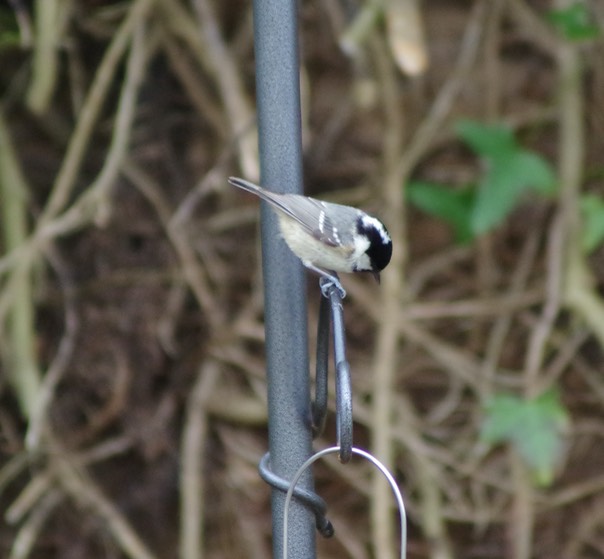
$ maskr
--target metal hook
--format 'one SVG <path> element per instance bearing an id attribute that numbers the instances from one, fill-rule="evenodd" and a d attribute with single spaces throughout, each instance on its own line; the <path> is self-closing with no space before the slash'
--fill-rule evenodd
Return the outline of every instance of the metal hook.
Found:
<path id="1" fill-rule="evenodd" d="M 327 415 L 328 397 L 328 383 L 330 320 L 330 302 L 328 297 L 321 297 L 319 313 L 317 336 L 316 361 L 315 392 L 314 400 L 312 403 L 312 425 L 314 437 L 318 437 L 324 430 Z"/>
<path id="2" fill-rule="evenodd" d="M 312 491 L 304 488 L 296 488 L 293 492 L 294 496 L 307 507 L 311 509 L 315 516 L 315 520 L 316 528 L 323 537 L 328 538 L 332 537 L 334 532 L 333 526 L 326 516 L 326 503 L 319 495 Z M 270 453 L 267 452 L 262 458 L 259 464 L 258 468 L 260 476 L 264 481 L 272 487 L 281 491 L 287 493 L 291 487 L 289 481 L 280 477 L 273 472 L 270 467 Z"/>
<path id="3" fill-rule="evenodd" d="M 347 463 L 351 459 L 353 439 L 352 394 L 350 376 L 350 367 L 346 358 L 342 297 L 342 289 L 338 282 L 334 283 L 330 278 L 322 277 L 320 281 L 321 291 L 323 295 L 320 305 L 317 339 L 317 365 L 315 389 L 315 399 L 312 406 L 313 429 L 316 436 L 322 432 L 324 427 L 327 411 L 328 387 L 328 371 L 330 319 L 333 324 L 334 355 L 336 370 L 336 416 L 338 445 L 340 449 L 339 459 L 343 463 Z"/>
<path id="4" fill-rule="evenodd" d="M 315 390 L 315 396 L 312 406 L 312 426 L 315 437 L 321 434 L 325 425 L 328 402 L 328 384 L 330 323 L 333 322 L 334 355 L 336 367 L 336 418 L 339 459 L 342 463 L 347 463 L 351 458 L 353 450 L 353 434 L 352 393 L 350 375 L 350 367 L 346 359 L 342 299 L 346 295 L 337 277 L 323 276 L 320 281 L 322 296 L 320 304 L 317 340 L 317 364 Z M 318 531 L 325 537 L 331 537 L 333 530 L 331 523 L 326 517 L 326 504 L 315 492 L 304 489 L 292 489 L 290 482 L 273 473 L 270 467 L 270 454 L 266 453 L 259 463 L 259 472 L 262 479 L 274 488 L 286 492 L 292 491 L 293 495 L 313 511 Z"/>
<path id="5" fill-rule="evenodd" d="M 379 460 L 369 453 L 361 449 L 352 447 L 351 453 L 361 456 L 375 465 L 386 478 L 392 489 L 397 502 L 400 514 L 400 529 L 401 537 L 400 548 L 401 550 L 400 559 L 406 559 L 407 534 L 406 519 L 406 513 L 403 498 L 399 488 L 391 473 L 388 470 Z M 295 489 L 295 487 L 305 470 L 315 462 L 324 456 L 335 453 L 341 453 L 341 449 L 338 445 L 320 451 L 316 453 L 307 460 L 303 464 L 296 473 L 287 492 L 284 508 L 283 533 L 283 559 L 287 559 L 288 551 L 287 547 L 288 539 L 288 524 L 289 508 Z"/>

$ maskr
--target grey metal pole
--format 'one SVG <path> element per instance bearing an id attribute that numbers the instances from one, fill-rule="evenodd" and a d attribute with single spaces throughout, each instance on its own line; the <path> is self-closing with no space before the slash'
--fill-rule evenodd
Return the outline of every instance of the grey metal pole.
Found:
<path id="1" fill-rule="evenodd" d="M 265 303 L 270 469 L 284 479 L 292 479 L 298 469 L 311 454 L 312 450 L 305 273 L 301 264 L 279 237 L 277 221 L 272 211 L 262 203 L 262 245 Z M 298 8 L 296 0 L 254 0 L 254 27 L 256 66 L 256 86 L 261 176 L 262 185 L 275 191 L 297 193 L 302 192 L 302 157 L 297 16 Z M 314 515 L 300 503 L 293 503 L 289 518 L 289 558 L 310 559 L 316 557 Z M 282 538 L 285 493 L 272 489 L 273 530 L 273 556 L 277 559 L 283 557 Z M 312 478 L 310 474 L 301 481 L 302 487 L 312 490 Z"/>

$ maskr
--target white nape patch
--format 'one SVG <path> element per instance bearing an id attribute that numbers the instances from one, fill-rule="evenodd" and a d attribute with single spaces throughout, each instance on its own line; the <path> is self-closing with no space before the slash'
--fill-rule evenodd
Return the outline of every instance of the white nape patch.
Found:
<path id="1" fill-rule="evenodd" d="M 361 217 L 362 224 L 366 227 L 372 227 L 377 230 L 384 244 L 387 244 L 391 242 L 391 239 L 382 222 L 375 218 L 366 214 Z"/>

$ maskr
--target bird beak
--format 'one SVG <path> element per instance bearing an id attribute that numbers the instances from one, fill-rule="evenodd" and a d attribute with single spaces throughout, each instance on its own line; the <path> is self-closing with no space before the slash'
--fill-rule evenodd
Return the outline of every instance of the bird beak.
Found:
<path id="1" fill-rule="evenodd" d="M 378 284 L 380 284 L 381 283 L 380 278 L 380 273 L 377 271 L 372 271 L 371 273 L 375 279 Z"/>

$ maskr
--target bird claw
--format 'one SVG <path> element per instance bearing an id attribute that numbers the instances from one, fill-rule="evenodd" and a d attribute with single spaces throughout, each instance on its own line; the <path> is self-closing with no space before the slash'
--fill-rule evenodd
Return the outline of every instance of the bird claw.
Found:
<path id="1" fill-rule="evenodd" d="M 346 292 L 342 286 L 338 278 L 333 276 L 327 275 L 322 275 L 319 282 L 321 291 L 323 296 L 329 299 L 331 294 L 332 290 L 337 290 L 340 299 L 344 299 L 346 296 Z"/>
<path id="2" fill-rule="evenodd" d="M 329 299 L 332 289 L 337 289 L 340 299 L 344 299 L 346 296 L 346 292 L 342 286 L 336 273 L 327 271 L 318 267 L 307 261 L 302 261 L 303 265 L 308 269 L 316 273 L 320 276 L 320 287 L 323 296 Z"/>

